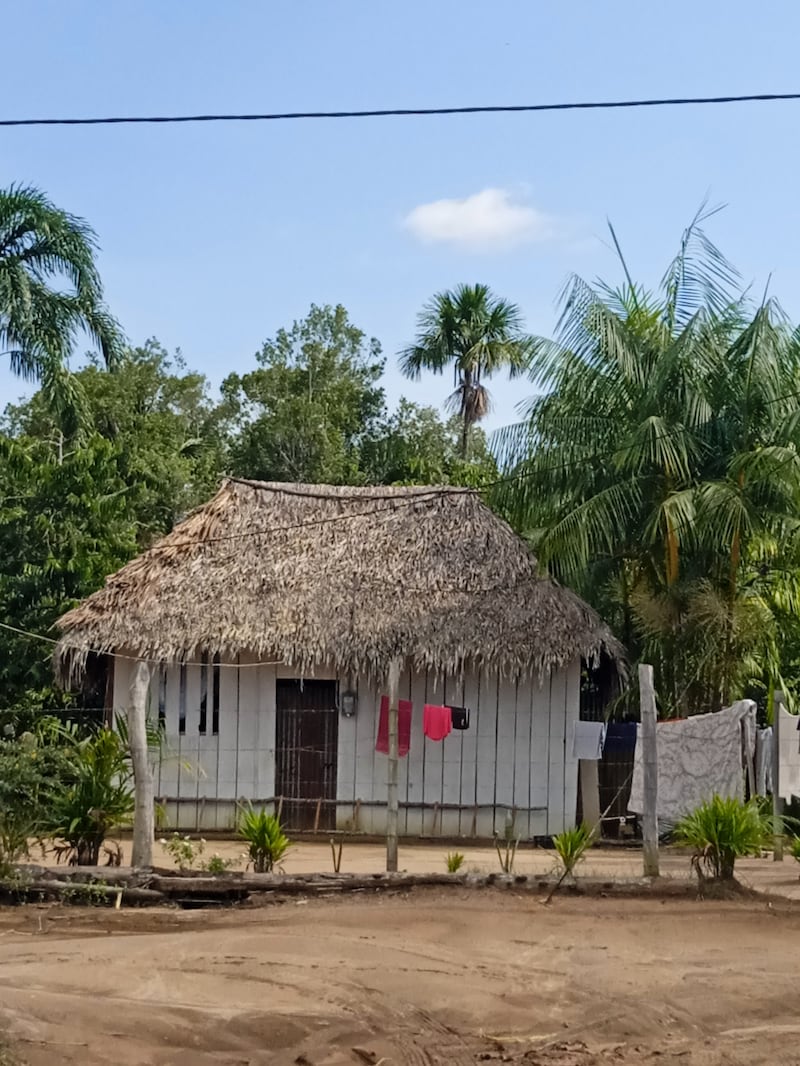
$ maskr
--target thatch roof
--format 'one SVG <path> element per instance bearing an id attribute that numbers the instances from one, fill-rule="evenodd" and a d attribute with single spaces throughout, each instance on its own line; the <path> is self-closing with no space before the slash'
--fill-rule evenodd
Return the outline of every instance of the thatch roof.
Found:
<path id="1" fill-rule="evenodd" d="M 61 638 L 55 653 L 56 671 L 65 682 L 81 676 L 90 651 L 129 653 L 152 660 L 175 661 L 205 652 L 231 656 L 246 651 L 266 660 L 281 660 L 305 674 L 324 664 L 345 673 L 382 676 L 393 658 L 400 657 L 421 668 L 455 672 L 471 664 L 514 675 L 545 672 L 580 657 L 596 660 L 603 652 L 620 659 L 621 649 L 595 612 L 570 591 L 537 574 L 536 562 L 523 541 L 470 490 L 396 487 L 363 488 L 281 484 L 229 479 L 209 502 L 194 511 L 163 539 L 107 579 L 104 587 L 58 620 Z"/>

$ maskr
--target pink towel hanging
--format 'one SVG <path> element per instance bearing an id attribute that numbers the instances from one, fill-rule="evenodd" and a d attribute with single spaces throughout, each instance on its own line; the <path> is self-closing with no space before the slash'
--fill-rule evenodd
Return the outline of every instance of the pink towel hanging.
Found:
<path id="1" fill-rule="evenodd" d="M 434 741 L 441 741 L 452 731 L 452 716 L 450 708 L 446 706 L 426 705 L 424 706 L 423 723 L 423 731 L 425 736 Z"/>
<path id="2" fill-rule="evenodd" d="M 406 700 L 398 700 L 398 756 L 403 757 L 408 754 L 410 746 L 412 703 Z M 388 754 L 389 748 L 389 734 L 388 720 L 389 702 L 388 697 L 384 695 L 381 699 L 377 738 L 375 748 L 377 752 Z"/>

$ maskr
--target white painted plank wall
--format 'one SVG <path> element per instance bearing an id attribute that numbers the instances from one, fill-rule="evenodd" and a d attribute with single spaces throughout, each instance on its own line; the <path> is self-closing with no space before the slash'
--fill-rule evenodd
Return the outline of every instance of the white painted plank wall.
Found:
<path id="1" fill-rule="evenodd" d="M 579 716 L 580 662 L 567 669 L 543 680 L 519 683 L 484 673 L 448 678 L 402 673 L 399 696 L 413 701 L 411 754 L 400 761 L 399 792 L 401 803 L 400 831 L 408 835 L 494 836 L 505 832 L 507 810 L 515 810 L 514 834 L 524 838 L 558 832 L 574 820 L 577 796 L 577 763 L 571 756 L 573 723 Z M 236 800 L 263 800 L 275 794 L 275 677 L 294 676 L 288 669 L 258 664 L 243 656 L 241 670 L 225 663 L 220 670 L 219 735 L 213 736 L 213 663 L 208 666 L 207 733 L 200 736 L 200 665 L 186 667 L 186 732 L 179 733 L 180 666 L 167 667 L 166 745 L 157 770 L 157 795 L 167 798 L 170 826 L 226 829 L 233 826 Z M 387 756 L 375 752 L 381 690 L 359 679 L 357 713 L 351 720 L 340 716 L 337 764 L 337 799 L 347 801 L 337 809 L 338 828 L 381 834 L 385 827 L 385 811 L 379 807 L 361 806 L 357 828 L 354 824 L 356 801 L 386 803 Z M 469 731 L 454 731 L 439 744 L 422 737 L 422 709 L 426 702 L 468 706 L 472 714 Z M 117 660 L 114 681 L 114 708 L 125 711 L 131 663 Z M 150 698 L 152 718 L 157 717 L 159 676 L 154 670 Z M 459 804 L 462 809 L 453 811 L 413 808 L 421 804 Z"/>

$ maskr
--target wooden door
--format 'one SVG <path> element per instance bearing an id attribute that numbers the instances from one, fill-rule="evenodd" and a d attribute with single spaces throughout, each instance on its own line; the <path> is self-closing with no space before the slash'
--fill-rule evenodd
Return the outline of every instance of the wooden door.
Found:
<path id="1" fill-rule="evenodd" d="M 276 797 L 283 798 L 281 819 L 286 829 L 333 829 L 336 822 L 335 800 L 336 796 L 338 720 L 337 699 L 337 682 L 278 678 L 276 696 Z"/>

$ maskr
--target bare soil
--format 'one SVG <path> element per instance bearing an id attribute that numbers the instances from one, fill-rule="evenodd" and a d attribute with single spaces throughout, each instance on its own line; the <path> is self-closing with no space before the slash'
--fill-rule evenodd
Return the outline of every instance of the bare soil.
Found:
<path id="1" fill-rule="evenodd" d="M 626 1066 L 645 1062 L 689 1066 L 796 1066 L 800 1061 L 800 1022 L 794 992 L 799 974 L 800 910 L 795 903 L 761 900 L 707 901 L 559 897 L 549 906 L 510 890 L 433 890 L 417 890 L 407 896 L 369 894 L 212 911 L 90 909 L 28 906 L 0 911 L 0 1028 L 19 1061 L 33 1066 L 114 1064 L 118 1066 L 258 1066 L 275 1063 L 302 1066 L 411 1066 L 507 1062 L 536 1066 Z"/>

